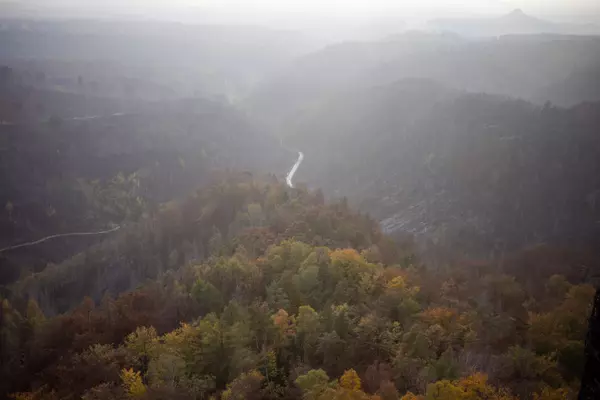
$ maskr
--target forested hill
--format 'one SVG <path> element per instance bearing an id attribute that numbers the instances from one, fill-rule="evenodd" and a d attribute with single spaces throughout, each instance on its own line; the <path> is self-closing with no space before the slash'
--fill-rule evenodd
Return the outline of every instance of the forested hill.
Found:
<path id="1" fill-rule="evenodd" d="M 375 222 L 350 210 L 345 202 L 324 205 L 322 193 L 288 188 L 272 179 L 258 180 L 244 174 L 228 176 L 178 204 L 168 204 L 159 212 L 85 252 L 14 285 L 12 298 L 2 300 L 0 363 L 0 391 L 26 399 L 166 399 L 220 398 L 225 399 L 446 399 L 455 396 L 508 400 L 535 398 L 568 398 L 576 392 L 583 360 L 586 321 L 594 291 L 591 286 L 550 274 L 544 258 L 529 258 L 528 265 L 541 274 L 518 279 L 501 273 L 496 265 L 456 265 L 443 269 L 428 268 L 417 260 L 409 243 L 394 243 L 381 234 Z M 70 311 L 53 316 L 56 309 Z"/>
<path id="2" fill-rule="evenodd" d="M 574 245 L 591 244 L 600 234 L 597 222 L 600 218 L 597 202 L 600 185 L 597 172 L 600 158 L 599 121 L 600 107 L 599 103 L 587 103 L 569 109 L 536 106 L 523 101 L 489 95 L 458 92 L 429 81 L 407 80 L 369 90 L 349 91 L 321 105 L 319 109 L 297 119 L 289 143 L 305 152 L 306 160 L 296 178 L 326 189 L 326 193 L 348 196 L 353 202 L 379 219 L 387 231 L 409 232 L 448 245 L 459 245 L 462 251 L 482 249 L 499 251 L 531 244 L 549 242 Z"/>
<path id="3" fill-rule="evenodd" d="M 81 120 L 54 118 L 46 122 L 20 123 L 0 126 L 0 176 L 2 213 L 0 217 L 0 248 L 58 233 L 102 230 L 124 222 L 135 221 L 145 214 L 151 213 L 160 203 L 186 194 L 209 181 L 212 173 L 223 169 L 249 170 L 261 173 L 275 173 L 284 175 L 295 154 L 282 148 L 279 142 L 232 108 L 203 100 L 144 105 L 136 113 Z M 90 243 L 88 239 L 74 238 L 40 245 L 34 248 L 7 252 L 0 255 L 2 283 L 11 282 L 27 270 L 40 270 L 49 261 L 58 262 Z"/>
<path id="4" fill-rule="evenodd" d="M 52 314 L 69 310 L 87 296 L 99 301 L 107 294 L 116 294 L 133 289 L 148 279 L 153 279 L 167 271 L 176 269 L 191 261 L 200 262 L 211 255 L 230 252 L 241 244 L 248 253 L 258 257 L 271 244 L 278 240 L 293 238 L 317 245 L 363 249 L 375 244 L 387 243 L 374 221 L 366 217 L 351 214 L 344 205 L 323 208 L 323 195 L 318 192 L 314 194 L 298 191 L 291 193 L 273 177 L 270 183 L 253 182 L 250 174 L 236 174 L 223 183 L 218 178 L 204 189 L 180 202 L 174 200 L 163 205 L 154 213 L 128 225 L 118 233 L 59 264 L 50 266 L 40 273 L 30 275 L 13 286 L 17 297 L 35 299 L 46 313 Z"/>

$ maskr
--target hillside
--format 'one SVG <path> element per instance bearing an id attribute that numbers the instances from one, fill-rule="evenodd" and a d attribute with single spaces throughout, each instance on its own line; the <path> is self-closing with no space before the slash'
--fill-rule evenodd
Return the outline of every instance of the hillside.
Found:
<path id="1" fill-rule="evenodd" d="M 380 42 L 352 42 L 333 45 L 303 57 L 276 76 L 268 80 L 256 89 L 247 101 L 247 106 L 253 112 L 269 121 L 276 123 L 277 129 L 285 129 L 286 124 L 305 111 L 310 110 L 344 91 L 393 83 L 398 80 L 409 78 L 431 79 L 456 89 L 506 95 L 542 102 L 560 100 L 560 93 L 548 93 L 542 92 L 549 86 L 583 70 L 598 70 L 600 65 L 600 39 L 589 37 L 538 35 L 509 36 L 471 41 L 450 34 L 438 35 L 413 32 L 395 36 Z M 592 100 L 585 91 L 580 91 L 574 101 Z"/>
<path id="2" fill-rule="evenodd" d="M 600 68 L 593 67 L 574 72 L 564 79 L 553 83 L 541 90 L 536 96 L 538 101 L 550 101 L 554 104 L 562 106 L 569 107 L 576 105 L 583 99 L 590 101 L 600 101 Z"/>
<path id="3" fill-rule="evenodd" d="M 101 97 L 81 90 L 74 92 L 52 89 L 41 83 L 28 72 L 4 65 L 0 65 L 0 124 L 13 124 L 36 121 L 46 121 L 51 118 L 70 118 L 86 116 L 108 115 L 133 110 L 136 104 L 132 100 Z"/>
<path id="4" fill-rule="evenodd" d="M 133 289 L 148 279 L 153 279 L 169 270 L 177 268 L 191 261 L 201 261 L 211 255 L 231 251 L 233 246 L 244 245 L 246 251 L 257 256 L 276 239 L 297 238 L 318 245 L 364 248 L 385 241 L 373 221 L 359 215 L 345 217 L 343 221 L 337 221 L 348 210 L 335 208 L 321 210 L 319 196 L 300 192 L 293 195 L 287 192 L 282 184 L 253 182 L 250 174 L 232 174 L 232 178 L 222 184 L 218 177 L 204 189 L 180 202 L 174 200 L 160 207 L 154 214 L 145 216 L 108 239 L 56 265 L 50 266 L 40 273 L 29 276 L 14 286 L 15 293 L 23 298 L 35 299 L 47 314 L 67 311 L 87 296 L 99 302 L 104 295 L 114 295 Z M 302 224 L 317 224 L 309 231 L 304 232 Z"/>
<path id="5" fill-rule="evenodd" d="M 324 105 L 316 112 L 306 115 L 295 126 L 289 143 L 304 152 L 306 160 L 298 174 L 298 178 L 335 196 L 346 195 L 354 204 L 381 220 L 386 232 L 408 232 L 465 251 L 487 249 L 495 252 L 535 243 L 551 242 L 581 244 L 598 238 L 598 209 L 594 202 L 600 186 L 596 173 L 600 154 L 598 104 L 582 105 L 571 109 L 543 108 L 521 101 L 481 94 L 475 95 L 454 91 L 428 81 L 408 80 L 366 91 L 349 92 Z"/>
<path id="6" fill-rule="evenodd" d="M 526 398 L 534 393 L 568 398 L 576 392 L 582 364 L 586 320 L 594 292 L 590 285 L 567 281 L 562 275 L 550 275 L 542 258 L 529 258 L 529 265 L 542 273 L 522 280 L 500 273 L 496 265 L 456 266 L 442 270 L 427 268 L 412 256 L 412 246 L 389 241 L 370 218 L 353 213 L 344 202 L 324 205 L 321 193 L 287 188 L 278 182 L 253 179 L 247 175 L 231 175 L 179 204 L 170 205 L 150 220 L 129 226 L 124 233 L 14 286 L 13 298 L 2 300 L 1 390 L 29 399 L 54 399 L 76 396 L 88 399 L 167 398 L 194 399 L 211 396 L 227 399 L 313 398 L 317 399 L 446 398 L 451 393 L 486 393 L 496 399 Z M 71 310 L 53 317 L 55 307 Z"/>
<path id="7" fill-rule="evenodd" d="M 154 209 L 161 203 L 186 194 L 208 182 L 215 171 L 228 169 L 245 170 L 283 175 L 293 160 L 294 154 L 283 149 L 277 141 L 233 109 L 206 101 L 199 100 L 151 105 L 133 114 L 124 114 L 86 120 L 52 119 L 48 122 L 0 126 L 0 181 L 3 188 L 0 199 L 5 211 L 0 218 L 1 231 L 0 248 L 57 233 L 95 231 L 138 218 Z M 2 283 L 17 279 L 19 271 L 43 269 L 47 261 L 58 262 L 81 247 L 89 245 L 89 241 L 75 238 L 42 245 L 33 249 L 2 254 Z"/>

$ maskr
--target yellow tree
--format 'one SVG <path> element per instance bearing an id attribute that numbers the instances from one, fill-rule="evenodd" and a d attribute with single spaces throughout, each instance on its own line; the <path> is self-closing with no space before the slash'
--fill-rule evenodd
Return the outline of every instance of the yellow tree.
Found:
<path id="1" fill-rule="evenodd" d="M 146 392 L 146 388 L 142 381 L 139 371 L 135 371 L 132 369 L 122 369 L 120 376 L 122 381 L 122 385 L 129 398 L 137 398 L 143 396 Z"/>
<path id="2" fill-rule="evenodd" d="M 424 397 L 420 395 L 416 395 L 411 392 L 409 392 L 405 394 L 400 400 L 424 400 Z"/>
<path id="3" fill-rule="evenodd" d="M 361 381 L 358 375 L 354 369 L 349 369 L 351 370 L 346 370 L 340 379 L 340 386 L 345 389 L 352 390 L 357 390 L 355 391 L 361 390 Z"/>
<path id="4" fill-rule="evenodd" d="M 433 383 L 428 386 L 425 399 L 430 400 L 518 400 L 513 396 L 506 390 L 501 388 L 497 388 L 487 383 L 487 378 L 486 374 L 476 373 L 467 377 L 455 381 L 443 380 Z"/>
<path id="5" fill-rule="evenodd" d="M 381 400 L 381 397 L 377 395 L 370 395 L 361 390 L 362 384 L 358 375 L 354 369 L 346 370 L 339 380 L 339 384 L 335 386 L 335 382 L 328 388 L 317 397 L 318 400 Z"/>

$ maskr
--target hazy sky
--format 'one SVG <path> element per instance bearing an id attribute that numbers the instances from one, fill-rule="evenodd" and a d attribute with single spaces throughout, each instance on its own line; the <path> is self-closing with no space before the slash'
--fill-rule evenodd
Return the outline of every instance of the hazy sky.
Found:
<path id="1" fill-rule="evenodd" d="M 51 4 L 87 5 L 136 6 L 193 6 L 213 8 L 231 7 L 254 8 L 262 10 L 278 11 L 301 10 L 316 12 L 325 8 L 335 7 L 339 10 L 360 11 L 377 9 L 416 10 L 438 9 L 445 10 L 456 8 L 478 11 L 484 10 L 493 11 L 498 9 L 515 8 L 522 8 L 534 12 L 563 12 L 576 13 L 594 9 L 598 10 L 599 0 L 413 0 L 409 1 L 405 0 L 11 0 L 24 3 Z"/>
<path id="2" fill-rule="evenodd" d="M 320 17 L 359 20 L 382 16 L 423 15 L 439 16 L 444 15 L 487 14 L 498 14 L 507 12 L 515 8 L 521 8 L 527 13 L 539 16 L 566 15 L 593 15 L 600 16 L 600 0 L 413 0 L 409 1 L 405 0 L 11 0 L 15 2 L 30 5 L 40 5 L 46 7 L 57 5 L 81 9 L 112 10 L 116 12 L 157 12 L 175 12 L 185 7 L 196 7 L 196 12 L 234 21 L 247 19 L 251 22 L 272 20 L 283 17 L 288 18 L 292 15 L 299 17 Z"/>

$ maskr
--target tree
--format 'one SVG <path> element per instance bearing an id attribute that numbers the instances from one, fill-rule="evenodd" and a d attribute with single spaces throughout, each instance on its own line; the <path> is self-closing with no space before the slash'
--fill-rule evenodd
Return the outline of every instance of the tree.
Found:
<path id="1" fill-rule="evenodd" d="M 6 299 L 0 299 L 0 369 L 5 374 L 10 374 L 11 368 L 15 368 L 18 364 L 18 358 L 19 348 L 21 344 L 20 331 L 22 320 L 20 313 L 12 307 L 11 303 Z M 5 393 L 9 390 L 11 382 L 2 380 L 0 384 L 0 388 L 5 389 Z"/>
<path id="2" fill-rule="evenodd" d="M 200 305 L 203 314 L 211 312 L 219 312 L 223 306 L 223 299 L 220 292 L 212 283 L 199 279 L 198 279 L 192 288 L 192 295 Z"/>
<path id="3" fill-rule="evenodd" d="M 416 395 L 411 392 L 407 392 L 406 394 L 402 396 L 400 400 L 424 400 L 424 397 L 419 395 Z"/>
<path id="4" fill-rule="evenodd" d="M 378 391 L 377 389 L 377 393 L 382 400 L 400 400 L 400 397 L 397 389 L 392 381 L 386 380 L 381 382 Z M 403 396 L 402 400 L 409 400 L 403 398 L 407 396 Z"/>
<path id="5" fill-rule="evenodd" d="M 262 207 L 259 203 L 253 203 L 248 205 L 247 206 L 247 210 L 248 218 L 250 225 L 254 227 L 260 226 L 264 223 L 265 217 Z"/>
<path id="6" fill-rule="evenodd" d="M 563 381 L 558 369 L 557 362 L 549 355 L 538 356 L 531 350 L 518 346 L 513 346 L 499 360 L 499 370 L 496 377 L 507 386 L 511 388 L 513 392 L 521 396 L 534 392 L 546 385 L 557 387 L 561 385 Z"/>
<path id="7" fill-rule="evenodd" d="M 296 320 L 297 335 L 296 336 L 298 342 L 303 351 L 303 359 L 308 362 L 314 351 L 313 347 L 316 343 L 318 337 L 317 333 L 319 329 L 319 315 L 311 306 L 300 306 Z"/>
<path id="8" fill-rule="evenodd" d="M 327 389 L 329 381 L 329 376 L 321 369 L 316 370 L 310 370 L 305 374 L 298 377 L 295 381 L 296 385 L 304 392 L 303 398 L 306 400 L 312 400 L 317 399 L 320 394 Z"/>
<path id="9" fill-rule="evenodd" d="M 158 338 L 156 330 L 152 327 L 138 327 L 135 332 L 128 335 L 125 340 L 125 347 L 130 350 L 131 350 L 138 360 L 140 369 L 144 374 L 147 372 L 150 361 L 154 359 L 158 356 L 157 352 L 158 348 Z"/>
<path id="10" fill-rule="evenodd" d="M 135 331 L 127 336 L 125 340 L 125 346 L 139 356 L 151 357 L 155 355 L 158 344 L 158 338 L 156 330 L 154 327 L 138 327 Z"/>
<path id="11" fill-rule="evenodd" d="M 272 321 L 274 325 L 277 329 L 277 339 L 275 344 L 278 346 L 282 346 L 288 344 L 292 338 L 296 335 L 296 326 L 294 317 L 289 315 L 285 310 L 281 309 L 271 317 Z"/>
<path id="12" fill-rule="evenodd" d="M 356 391 L 361 390 L 361 381 L 358 375 L 354 369 L 349 369 L 351 370 L 346 370 L 340 379 L 340 386 L 345 389 Z"/>
<path id="13" fill-rule="evenodd" d="M 430 384 L 427 389 L 425 400 L 479 400 L 483 399 L 488 400 L 518 400 L 506 390 L 501 388 L 497 388 L 487 383 L 487 376 L 483 374 L 477 373 L 455 381 L 443 380 Z"/>
<path id="14" fill-rule="evenodd" d="M 37 303 L 34 299 L 29 299 L 27 306 L 26 316 L 26 320 L 29 328 L 33 334 L 39 329 L 46 319 L 44 314 Z"/>
<path id="15" fill-rule="evenodd" d="M 185 339 L 187 344 L 184 352 L 189 368 L 193 369 L 198 375 L 209 375 L 215 377 L 215 382 L 218 387 L 224 387 L 226 383 L 230 379 L 228 371 L 231 362 L 230 357 L 225 348 L 225 330 L 221 321 L 213 312 L 202 318 L 195 326 L 190 326 L 184 331 Z"/>
<path id="16" fill-rule="evenodd" d="M 227 389 L 222 393 L 221 398 L 223 400 L 258 400 L 263 399 L 261 387 L 264 377 L 259 371 L 254 370 L 247 373 L 243 373 L 229 384 L 227 385 Z"/>
<path id="17" fill-rule="evenodd" d="M 170 352 L 160 352 L 159 355 L 151 360 L 148 366 L 148 370 L 147 374 L 149 383 L 153 386 L 166 386 L 175 387 L 186 378 L 186 364 L 184 359 L 176 353 Z"/>
<path id="18" fill-rule="evenodd" d="M 549 283 L 554 292 L 563 292 L 563 300 L 548 313 L 531 314 L 530 321 L 529 337 L 536 352 L 540 354 L 556 352 L 559 364 L 564 368 L 567 377 L 578 378 L 583 372 L 584 357 L 583 353 L 584 341 L 587 329 L 585 317 L 590 314 L 592 301 L 594 294 L 594 288 L 590 285 L 574 285 L 569 287 L 567 292 L 563 291 L 567 289 L 561 280 L 554 277 Z"/>
<path id="19" fill-rule="evenodd" d="M 418 286 L 410 286 L 406 283 L 406 279 L 402 276 L 396 276 L 389 281 L 383 295 L 380 299 L 380 305 L 383 311 L 393 320 L 405 324 L 420 311 L 420 304 L 414 299 L 420 289 Z"/>
<path id="20" fill-rule="evenodd" d="M 142 381 L 141 375 L 139 371 L 133 371 L 133 369 L 123 369 L 121 372 L 121 378 L 123 387 L 125 391 L 130 398 L 139 398 L 143 396 L 146 392 L 146 388 Z"/>

